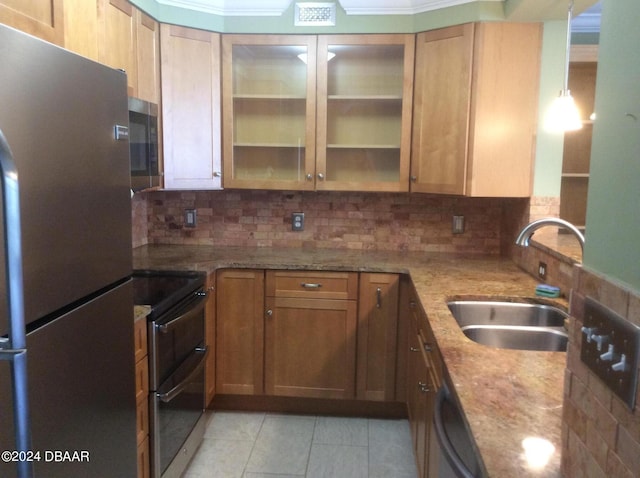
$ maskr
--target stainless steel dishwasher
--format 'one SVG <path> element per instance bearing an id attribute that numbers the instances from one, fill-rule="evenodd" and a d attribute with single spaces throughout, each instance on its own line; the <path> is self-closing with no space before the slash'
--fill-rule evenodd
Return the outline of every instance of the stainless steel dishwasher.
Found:
<path id="1" fill-rule="evenodd" d="M 481 462 L 475 451 L 475 446 L 466 427 L 460 409 L 445 382 L 437 392 L 434 417 L 434 424 L 436 435 L 440 449 L 440 454 L 438 478 L 476 478 L 485 476 Z"/>

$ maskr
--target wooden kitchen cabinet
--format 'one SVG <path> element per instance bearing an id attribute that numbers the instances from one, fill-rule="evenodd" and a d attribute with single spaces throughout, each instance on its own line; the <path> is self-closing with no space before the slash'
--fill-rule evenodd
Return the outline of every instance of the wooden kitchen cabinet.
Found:
<path id="1" fill-rule="evenodd" d="M 217 272 L 216 285 L 216 393 L 225 394 L 233 394 L 258 395 L 263 393 L 264 371 L 264 270 L 244 270 L 226 269 Z"/>
<path id="2" fill-rule="evenodd" d="M 494 22 L 459 25 L 418 34 L 416 50 L 411 175 L 411 190 L 415 192 L 438 193 L 483 197 L 528 197 L 531 193 L 537 113 L 541 42 L 541 25 L 533 23 Z"/>
<path id="3" fill-rule="evenodd" d="M 162 24 L 160 30 L 162 76 L 161 74 L 164 159 L 164 187 L 168 189 L 221 189 L 220 81 L 220 34 L 172 25 Z"/>
<path id="4" fill-rule="evenodd" d="M 98 44 L 98 60 L 102 63 L 113 68 L 124 70 L 127 75 L 128 95 L 134 97 L 137 90 L 137 81 L 138 77 L 137 66 L 136 21 L 135 8 L 126 0 L 98 0 L 98 29 L 99 33 Z"/>
<path id="5" fill-rule="evenodd" d="M 360 273 L 358 309 L 357 352 L 357 377 L 356 398 L 364 400 L 387 401 L 395 401 L 398 316 L 399 283 L 400 279 L 398 274 L 369 273 Z"/>
<path id="6" fill-rule="evenodd" d="M 420 307 L 417 294 L 411 285 L 408 293 L 402 296 L 408 300 L 408 306 L 405 310 L 409 311 L 408 326 L 407 383 L 406 394 L 407 406 L 413 443 L 418 469 L 418 476 L 425 478 L 436 476 L 438 472 L 439 446 L 436 441 L 433 423 L 436 395 L 442 384 L 443 377 L 442 362 L 435 340 L 426 316 Z"/>
<path id="7" fill-rule="evenodd" d="M 352 399 L 355 395 L 356 355 L 356 342 L 358 274 L 346 272 L 315 272 L 267 271 L 266 276 L 265 351 L 265 394 L 270 395 L 297 397 L 330 398 Z"/>
<path id="8" fill-rule="evenodd" d="M 140 10 L 134 9 L 135 13 L 136 29 L 136 59 L 137 81 L 136 90 L 134 96 L 143 100 L 156 104 L 160 104 L 160 24 Z"/>
<path id="9" fill-rule="evenodd" d="M 393 35 L 327 35 L 318 37 L 317 76 L 317 127 L 316 190 L 408 191 L 411 134 L 412 82 L 415 44 L 414 35 Z"/>
<path id="10" fill-rule="evenodd" d="M 315 190 L 408 191 L 408 186 L 414 35 L 334 35 L 328 36 L 224 35 L 222 39 L 223 63 L 224 186 L 230 188 Z"/>
<path id="11" fill-rule="evenodd" d="M 205 308 L 205 343 L 208 348 L 208 353 L 205 364 L 205 403 L 208 407 L 215 395 L 216 385 L 216 290 L 216 272 L 208 273 L 206 282 L 207 302 Z"/>
<path id="12" fill-rule="evenodd" d="M 231 188 L 309 190 L 314 188 L 315 162 L 315 102 L 316 36 L 241 35 L 223 35 L 222 40 L 223 75 L 224 187 Z"/>
<path id="13" fill-rule="evenodd" d="M 60 46 L 64 46 L 64 14 L 65 4 L 64 0 L 0 0 L 0 22 Z"/>
<path id="14" fill-rule="evenodd" d="M 149 377 L 147 335 L 147 321 L 146 316 L 138 317 L 134 324 L 134 344 L 136 396 L 136 419 L 137 441 L 138 471 L 138 478 L 148 478 L 150 469 L 149 452 Z"/>

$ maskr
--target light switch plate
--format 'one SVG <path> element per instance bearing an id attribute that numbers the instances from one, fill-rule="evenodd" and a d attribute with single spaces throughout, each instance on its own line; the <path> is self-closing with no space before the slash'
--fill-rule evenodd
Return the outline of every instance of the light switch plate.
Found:
<path id="1" fill-rule="evenodd" d="M 605 384 L 609 388 L 625 402 L 630 409 L 634 409 L 638 382 L 638 368 L 640 361 L 639 349 L 640 345 L 640 328 L 590 297 L 585 297 L 581 350 L 581 361 L 587 365 Z"/>

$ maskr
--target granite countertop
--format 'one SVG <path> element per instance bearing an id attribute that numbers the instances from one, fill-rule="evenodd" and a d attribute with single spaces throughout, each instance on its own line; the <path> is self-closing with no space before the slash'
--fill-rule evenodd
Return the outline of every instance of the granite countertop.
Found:
<path id="1" fill-rule="evenodd" d="M 464 336 L 446 305 L 448 299 L 454 297 L 492 297 L 533 298 L 537 281 L 522 271 L 509 259 L 496 257 L 368 251 L 319 250 L 165 245 L 149 246 L 134 248 L 134 269 L 182 270 L 186 269 L 210 272 L 220 268 L 263 268 L 381 272 L 410 274 L 432 328 L 450 378 L 487 471 L 490 477 L 560 476 L 561 420 L 566 354 L 561 352 L 542 352 L 496 349 L 477 344 Z M 542 438 L 552 443 L 556 449 L 546 466 L 537 469 L 527 464 L 522 443 L 527 437 Z M 566 301 L 559 299 L 560 305 L 566 306 Z"/>

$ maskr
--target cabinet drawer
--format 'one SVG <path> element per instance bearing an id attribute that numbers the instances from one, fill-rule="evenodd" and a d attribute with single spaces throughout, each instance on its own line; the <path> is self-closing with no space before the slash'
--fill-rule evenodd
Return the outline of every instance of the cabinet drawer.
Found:
<path id="1" fill-rule="evenodd" d="M 354 272 L 316 272 L 304 271 L 300 272 L 290 271 L 266 271 L 266 296 L 273 297 L 305 298 L 357 300 L 358 274 Z"/>
<path id="2" fill-rule="evenodd" d="M 136 363 L 140 360 L 147 355 L 147 323 L 146 316 L 140 318 L 134 322 L 134 354 Z"/>
<path id="3" fill-rule="evenodd" d="M 140 402 L 144 397 L 145 401 L 148 395 L 149 389 L 149 380 L 148 361 L 146 357 L 145 358 L 137 362 L 135 367 L 136 381 L 136 402 Z"/>
<path id="4" fill-rule="evenodd" d="M 145 438 L 147 438 L 149 431 L 149 404 L 148 399 L 145 398 L 137 402 L 136 408 L 137 436 L 137 441 L 138 445 L 142 444 Z"/>

